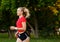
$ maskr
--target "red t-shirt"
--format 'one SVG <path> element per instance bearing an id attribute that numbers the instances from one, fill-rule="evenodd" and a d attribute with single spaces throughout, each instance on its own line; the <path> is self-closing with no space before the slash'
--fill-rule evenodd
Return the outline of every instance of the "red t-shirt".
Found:
<path id="1" fill-rule="evenodd" d="M 22 28 L 22 22 L 26 22 L 26 19 L 23 15 L 20 19 L 19 17 L 16 23 L 17 28 Z M 25 30 L 18 30 L 18 32 L 23 32 Z"/>

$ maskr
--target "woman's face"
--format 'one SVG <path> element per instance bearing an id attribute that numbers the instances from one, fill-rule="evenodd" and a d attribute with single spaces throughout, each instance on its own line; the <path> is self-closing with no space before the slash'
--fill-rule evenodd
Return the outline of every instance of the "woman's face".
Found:
<path id="1" fill-rule="evenodd" d="M 17 12 L 17 16 L 21 16 L 23 13 L 24 12 L 20 9 L 18 9 Z"/>

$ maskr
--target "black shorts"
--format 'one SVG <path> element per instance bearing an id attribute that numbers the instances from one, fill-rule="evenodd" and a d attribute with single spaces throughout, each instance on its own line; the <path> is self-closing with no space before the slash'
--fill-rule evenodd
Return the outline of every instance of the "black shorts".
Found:
<path id="1" fill-rule="evenodd" d="M 25 40 L 28 36 L 28 34 L 25 32 L 21 34 L 18 34 L 18 39 L 19 37 L 22 41 Z"/>

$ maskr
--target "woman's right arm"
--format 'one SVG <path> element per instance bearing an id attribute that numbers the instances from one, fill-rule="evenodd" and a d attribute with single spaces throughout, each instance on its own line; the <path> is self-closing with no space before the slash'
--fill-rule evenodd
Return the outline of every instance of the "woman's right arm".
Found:
<path id="1" fill-rule="evenodd" d="M 18 30 L 15 34 L 15 37 L 18 38 Z"/>

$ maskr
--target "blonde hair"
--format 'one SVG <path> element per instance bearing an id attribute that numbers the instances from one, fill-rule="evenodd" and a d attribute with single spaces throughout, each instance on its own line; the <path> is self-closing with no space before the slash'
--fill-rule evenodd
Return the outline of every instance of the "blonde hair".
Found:
<path id="1" fill-rule="evenodd" d="M 28 9 L 25 7 L 20 7 L 16 10 L 20 10 L 20 8 L 23 12 L 23 14 L 25 18 L 29 18 L 30 14 Z"/>

